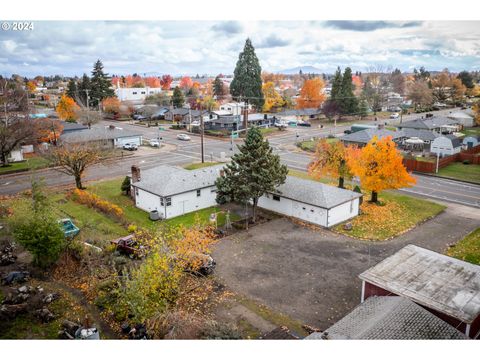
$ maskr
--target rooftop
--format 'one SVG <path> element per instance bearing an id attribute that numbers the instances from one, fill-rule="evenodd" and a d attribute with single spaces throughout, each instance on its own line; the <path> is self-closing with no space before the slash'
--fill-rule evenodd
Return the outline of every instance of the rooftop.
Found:
<path id="1" fill-rule="evenodd" d="M 306 339 L 323 339 L 392 340 L 450 339 L 466 339 L 465 335 L 424 308 L 405 298 L 397 296 L 383 296 L 379 297 L 371 297 L 359 305 L 350 313 L 322 333 L 317 332 L 310 335 Z"/>
<path id="2" fill-rule="evenodd" d="M 188 170 L 174 166 L 162 165 L 151 169 L 141 171 L 140 181 L 133 183 L 134 186 L 160 196 L 164 197 L 182 193 L 202 188 L 213 186 L 219 175 L 220 170 L 225 165 L 219 165 L 193 170 Z"/>
<path id="3" fill-rule="evenodd" d="M 67 133 L 61 135 L 61 140 L 68 143 L 76 143 L 94 141 L 116 139 L 120 138 L 127 137 L 141 136 L 141 134 L 136 132 L 130 131 L 115 127 L 113 128 L 100 126 L 98 127 L 94 127 L 80 131 L 75 131 Z"/>
<path id="4" fill-rule="evenodd" d="M 316 181 L 291 176 L 287 176 L 285 183 L 279 186 L 276 192 L 285 197 L 312 205 L 328 209 L 362 196 L 362 194 L 348 190 L 332 186 L 326 185 Z"/>
<path id="5" fill-rule="evenodd" d="M 359 275 L 360 279 L 396 294 L 409 299 L 419 304 L 461 320 L 466 323 L 470 323 L 480 315 L 480 266 L 475 265 L 413 245 L 407 245 L 393 255 Z"/>
<path id="6" fill-rule="evenodd" d="M 340 140 L 344 141 L 362 143 L 368 143 L 375 135 L 379 139 L 385 138 L 391 136 L 393 140 L 399 138 L 403 137 L 405 136 L 402 131 L 393 131 L 385 129 L 379 129 L 369 128 L 371 129 L 366 129 L 342 136 Z"/>
<path id="7" fill-rule="evenodd" d="M 430 130 L 446 125 L 453 125 L 458 124 L 458 121 L 444 117 L 440 117 L 434 116 L 429 118 L 417 119 L 411 120 L 398 125 L 398 127 L 402 128 L 408 128 L 425 129 Z"/>
<path id="8" fill-rule="evenodd" d="M 424 141 L 432 141 L 436 138 L 440 136 L 440 135 L 430 130 L 423 129 L 405 128 L 400 131 L 404 134 L 404 136 L 409 138 L 416 137 Z"/>

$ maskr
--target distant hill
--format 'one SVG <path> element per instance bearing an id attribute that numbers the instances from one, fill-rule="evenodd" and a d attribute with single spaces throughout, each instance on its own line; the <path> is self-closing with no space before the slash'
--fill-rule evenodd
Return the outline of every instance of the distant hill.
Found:
<path id="1" fill-rule="evenodd" d="M 298 74 L 301 69 L 303 73 L 312 73 L 319 74 L 323 73 L 323 71 L 315 67 L 311 66 L 301 66 L 297 67 L 288 69 L 281 70 L 276 72 L 277 73 L 289 75 Z"/>

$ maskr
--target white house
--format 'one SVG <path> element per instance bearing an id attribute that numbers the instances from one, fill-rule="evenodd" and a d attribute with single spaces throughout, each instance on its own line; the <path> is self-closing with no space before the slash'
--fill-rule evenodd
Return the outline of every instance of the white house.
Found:
<path id="1" fill-rule="evenodd" d="M 363 194 L 323 184 L 316 181 L 303 179 L 292 176 L 287 176 L 285 183 L 279 186 L 276 192 L 266 194 L 259 199 L 258 206 L 271 211 L 275 212 L 328 228 L 354 217 L 358 215 L 359 209 L 359 200 Z"/>
<path id="2" fill-rule="evenodd" d="M 224 164 L 195 170 L 189 170 L 167 165 L 162 165 L 151 169 L 142 171 L 136 166 L 132 166 L 131 187 L 136 207 L 148 212 L 157 210 L 161 219 L 167 219 L 216 205 L 216 190 L 215 181 L 219 177 Z M 259 199 L 258 206 L 271 211 L 325 227 L 330 227 L 358 215 L 359 209 L 359 200 L 362 194 L 313 181 L 287 176 L 285 183 L 278 187 L 277 191 L 266 194 Z"/>
<path id="3" fill-rule="evenodd" d="M 136 101 L 141 102 L 139 101 L 144 101 L 146 97 L 152 95 L 160 93 L 163 91 L 161 88 L 152 88 L 148 87 L 138 88 L 124 88 L 117 87 L 115 90 L 115 94 L 120 101 L 131 101 L 135 102 Z"/>
<path id="4" fill-rule="evenodd" d="M 452 155 L 460 152 L 462 148 L 462 144 L 461 140 L 457 137 L 453 135 L 447 135 L 443 136 L 440 136 L 432 141 L 430 151 L 435 154 L 439 154 L 441 156 Z"/>
<path id="5" fill-rule="evenodd" d="M 455 120 L 464 127 L 470 127 L 474 126 L 474 118 L 466 113 L 461 111 L 450 113 L 447 117 L 453 120 Z"/>
<path id="6" fill-rule="evenodd" d="M 167 219 L 216 205 L 216 189 L 215 182 L 219 175 L 223 165 L 213 166 L 195 170 L 189 170 L 167 165 L 163 165 L 151 169 L 140 172 L 139 168 L 135 166 L 132 167 L 131 187 L 136 207 L 149 212 L 154 210 L 158 211 L 160 218 Z"/>
<path id="7" fill-rule="evenodd" d="M 227 112 L 231 115 L 242 115 L 246 106 L 249 111 L 253 109 L 251 104 L 246 105 L 245 102 L 230 102 L 220 105 L 219 108 L 220 111 L 224 111 L 224 114 L 228 113 Z"/>

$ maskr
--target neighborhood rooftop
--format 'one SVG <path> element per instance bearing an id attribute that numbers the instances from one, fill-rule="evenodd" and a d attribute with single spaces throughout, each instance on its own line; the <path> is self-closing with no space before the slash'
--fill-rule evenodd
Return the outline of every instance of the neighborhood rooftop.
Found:
<path id="1" fill-rule="evenodd" d="M 371 297 L 359 305 L 355 309 L 324 332 L 316 332 L 307 337 L 307 339 L 342 339 L 371 340 L 389 340 L 454 339 L 467 339 L 464 334 L 422 307 L 405 298 L 397 296 L 381 296 L 379 297 Z"/>
<path id="2" fill-rule="evenodd" d="M 389 136 L 393 139 L 404 137 L 404 134 L 400 131 L 393 131 L 386 129 L 376 129 L 370 128 L 372 129 L 367 129 L 355 132 L 345 135 L 340 139 L 343 141 L 349 142 L 368 143 L 375 135 L 379 139 L 385 138 Z"/>
<path id="3" fill-rule="evenodd" d="M 475 265 L 434 252 L 414 245 L 408 245 L 393 255 L 359 275 L 362 280 L 401 296 L 408 298 L 419 304 L 461 320 L 468 324 L 473 322 L 480 314 L 480 266 Z"/>
<path id="4" fill-rule="evenodd" d="M 154 194 L 162 196 L 169 196 L 207 187 L 213 186 L 216 180 L 219 176 L 220 171 L 225 165 L 219 165 L 193 170 L 188 170 L 174 166 L 162 165 L 151 169 L 143 170 L 140 177 L 140 181 L 134 183 L 134 186 Z"/>
<path id="5" fill-rule="evenodd" d="M 287 176 L 284 184 L 283 184 L 278 187 L 276 192 L 285 197 L 308 204 L 326 209 L 332 208 L 338 205 L 361 197 L 362 194 L 348 190 L 323 184 L 319 182 L 311 180 L 303 179 L 293 176 Z"/>
<path id="6" fill-rule="evenodd" d="M 104 140 L 112 139 L 116 139 L 126 137 L 140 136 L 140 133 L 131 131 L 118 128 L 104 127 L 92 127 L 91 129 L 87 129 L 80 131 L 78 131 L 62 134 L 61 139 L 65 142 L 75 143 L 84 142 Z"/>
<path id="7" fill-rule="evenodd" d="M 401 123 L 397 127 L 405 128 L 409 128 L 424 129 L 431 130 L 440 127 L 448 125 L 454 125 L 459 123 L 455 120 L 444 117 L 432 116 L 434 117 L 417 119 Z"/>

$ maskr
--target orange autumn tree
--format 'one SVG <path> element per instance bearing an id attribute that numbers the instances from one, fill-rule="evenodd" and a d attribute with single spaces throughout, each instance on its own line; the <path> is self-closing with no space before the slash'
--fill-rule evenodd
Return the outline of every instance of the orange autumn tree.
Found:
<path id="1" fill-rule="evenodd" d="M 114 114 L 120 112 L 120 108 L 121 104 L 119 99 L 116 97 L 106 97 L 102 102 L 103 109 L 105 112 Z"/>
<path id="2" fill-rule="evenodd" d="M 297 101 L 297 109 L 314 108 L 319 108 L 325 100 L 325 95 L 323 91 L 325 85 L 323 80 L 317 77 L 312 79 L 305 80 L 302 88 L 300 92 L 300 95 Z"/>
<path id="3" fill-rule="evenodd" d="M 326 139 L 323 139 L 318 142 L 313 159 L 308 166 L 308 171 L 309 175 L 317 179 L 319 179 L 326 176 L 334 178 L 338 178 L 339 181 L 338 188 L 344 188 L 344 179 L 352 179 L 352 174 L 347 163 L 347 155 L 350 150 L 350 147 L 345 147 L 341 141 L 330 143 L 328 143 Z"/>
<path id="4" fill-rule="evenodd" d="M 477 126 L 480 126 L 480 101 L 477 101 L 473 106 L 472 108 L 474 112 L 475 121 Z"/>
<path id="5" fill-rule="evenodd" d="M 414 185 L 416 181 L 406 169 L 402 162 L 402 156 L 397 149 L 395 144 L 390 137 L 379 139 L 375 136 L 368 144 L 359 151 L 354 150 L 347 153 L 347 164 L 354 175 L 359 177 L 362 188 L 372 192 L 371 198 L 371 202 L 378 203 L 378 193 L 384 190 L 391 189 L 397 189 Z"/>
<path id="6" fill-rule="evenodd" d="M 44 142 L 51 143 L 56 145 L 59 138 L 63 130 L 63 126 L 60 121 L 52 119 L 44 118 L 46 119 L 37 119 L 35 123 L 36 127 L 37 140 L 40 142 Z"/>
<path id="7" fill-rule="evenodd" d="M 79 110 L 79 106 L 77 105 L 73 99 L 65 94 L 63 94 L 59 102 L 56 107 L 56 111 L 60 119 L 67 121 L 75 121 L 77 117 L 77 116 L 76 112 Z"/>

